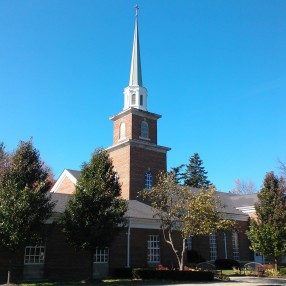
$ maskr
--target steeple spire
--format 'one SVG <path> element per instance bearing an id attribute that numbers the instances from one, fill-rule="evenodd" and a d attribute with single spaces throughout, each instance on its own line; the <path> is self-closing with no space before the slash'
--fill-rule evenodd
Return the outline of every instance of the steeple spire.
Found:
<path id="1" fill-rule="evenodd" d="M 134 33 L 133 47 L 131 65 L 129 86 L 142 86 L 142 76 L 141 69 L 140 50 L 139 41 L 138 22 L 138 9 L 139 9 L 138 5 L 135 6 L 136 12 L 135 26 Z"/>
<path id="2" fill-rule="evenodd" d="M 124 89 L 124 110 L 133 107 L 142 110 L 147 111 L 147 89 L 143 87 L 142 78 L 141 66 L 140 49 L 139 41 L 138 18 L 138 5 L 135 6 L 136 11 L 135 24 L 133 44 L 131 64 L 130 75 L 129 86 Z"/>

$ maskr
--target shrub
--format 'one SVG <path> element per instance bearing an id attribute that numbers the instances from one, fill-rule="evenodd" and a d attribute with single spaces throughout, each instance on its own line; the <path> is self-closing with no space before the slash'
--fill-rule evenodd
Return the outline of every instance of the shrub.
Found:
<path id="1" fill-rule="evenodd" d="M 135 268 L 137 269 L 133 269 L 133 277 L 139 279 L 152 279 L 181 281 L 211 281 L 214 279 L 214 275 L 212 272 L 198 271 L 189 271 L 167 270 L 161 270 L 147 269 Z"/>
<path id="2" fill-rule="evenodd" d="M 133 277 L 133 275 L 132 268 L 117 268 L 115 269 L 114 269 L 112 277 L 114 278 L 123 279 L 132 279 Z"/>
<path id="3" fill-rule="evenodd" d="M 195 264 L 207 261 L 196 251 L 194 250 L 188 250 L 187 253 L 187 262 L 191 264 Z"/>
<path id="4" fill-rule="evenodd" d="M 233 268 L 240 269 L 240 266 L 239 262 L 232 259 L 217 259 L 215 262 L 216 268 L 219 270 L 232 270 Z"/>

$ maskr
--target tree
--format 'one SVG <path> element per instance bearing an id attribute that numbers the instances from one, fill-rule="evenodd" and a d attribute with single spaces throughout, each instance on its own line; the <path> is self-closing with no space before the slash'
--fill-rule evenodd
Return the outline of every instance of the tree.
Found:
<path id="1" fill-rule="evenodd" d="M 174 174 L 160 173 L 156 185 L 150 189 L 142 192 L 143 198 L 148 200 L 153 208 L 154 212 L 154 217 L 159 219 L 160 221 L 164 239 L 166 243 L 170 245 L 177 259 L 180 270 L 183 270 L 185 250 L 185 242 L 187 238 L 202 235 L 208 235 L 217 231 L 235 228 L 235 224 L 233 221 L 226 219 L 222 211 L 224 207 L 221 203 L 219 198 L 215 193 L 214 187 L 207 189 L 203 189 L 197 192 L 191 191 L 188 187 L 178 186 L 175 180 Z M 181 251 L 178 250 L 174 243 L 174 236 L 177 231 L 181 234 L 182 242 Z"/>
<path id="2" fill-rule="evenodd" d="M 258 194 L 258 202 L 255 206 L 256 214 L 257 218 L 251 219 L 250 228 L 247 235 L 250 240 L 252 250 L 261 255 L 270 256 L 274 257 L 276 266 L 277 268 L 277 257 L 286 254 L 286 194 L 285 196 L 286 188 L 284 178 L 278 178 L 272 171 L 266 174 L 264 181 L 264 184 L 261 190 Z"/>
<path id="3" fill-rule="evenodd" d="M 236 180 L 235 178 L 235 188 L 230 191 L 230 193 L 237 194 L 250 194 L 257 193 L 257 188 L 254 182 L 250 181 L 241 180 L 237 178 Z"/>
<path id="4" fill-rule="evenodd" d="M 200 158 L 198 153 L 194 153 L 194 155 L 189 159 L 189 163 L 190 164 L 186 165 L 186 169 L 183 175 L 184 181 L 184 185 L 187 186 L 198 188 L 208 188 L 211 184 L 211 183 L 207 178 L 207 173 L 209 172 L 205 171 L 205 170 L 203 166 L 203 162 Z"/>
<path id="5" fill-rule="evenodd" d="M 0 248 L 10 252 L 11 261 L 9 262 L 8 277 L 8 285 L 10 278 L 10 269 L 14 253 L 27 245 L 35 244 L 43 239 L 43 231 L 44 223 L 51 215 L 54 205 L 47 194 L 50 188 L 51 184 L 48 178 L 49 171 L 44 165 L 40 158 L 39 152 L 34 148 L 31 140 L 26 142 L 21 140 L 16 151 L 10 154 L 6 153 L 2 145 L 1 157 L 6 159 L 1 161 L 0 184 Z"/>
<path id="6" fill-rule="evenodd" d="M 84 163 L 82 166 L 81 174 L 77 184 L 74 196 L 68 203 L 62 218 L 63 230 L 66 235 L 67 240 L 71 245 L 77 249 L 89 250 L 92 256 L 98 247 L 106 247 L 110 245 L 116 233 L 120 230 L 120 226 L 123 226 L 125 221 L 124 216 L 127 209 L 126 201 L 120 197 L 121 190 L 116 173 L 113 168 L 112 161 L 106 151 L 102 149 L 96 149 L 89 163 Z"/>
<path id="7" fill-rule="evenodd" d="M 178 184 L 180 184 L 182 182 L 183 178 L 183 174 L 182 170 L 185 166 L 186 165 L 182 164 L 176 167 L 171 168 L 170 174 L 171 173 L 172 173 L 174 177 L 175 182 Z"/>

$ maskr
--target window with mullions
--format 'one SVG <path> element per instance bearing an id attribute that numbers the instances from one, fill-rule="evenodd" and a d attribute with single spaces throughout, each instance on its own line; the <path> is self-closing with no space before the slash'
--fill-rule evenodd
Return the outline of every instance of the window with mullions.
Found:
<path id="1" fill-rule="evenodd" d="M 240 260 L 239 244 L 238 239 L 238 234 L 237 232 L 233 232 L 232 234 L 232 238 L 233 254 L 233 259 L 236 260 Z"/>
<path id="2" fill-rule="evenodd" d="M 217 247 L 216 236 L 215 234 L 211 234 L 209 237 L 210 253 L 210 260 L 213 261 L 217 259 Z"/>
<path id="3" fill-rule="evenodd" d="M 149 171 L 145 173 L 145 187 L 148 191 L 149 190 L 152 188 L 153 179 L 152 178 L 152 173 Z"/>
<path id="4" fill-rule="evenodd" d="M 96 263 L 108 263 L 109 259 L 109 248 L 105 247 L 106 248 L 96 248 L 96 251 L 93 258 L 93 262 Z"/>
<path id="5" fill-rule="evenodd" d="M 45 252 L 45 247 L 43 246 L 26 246 L 25 249 L 24 264 L 44 264 Z"/>
<path id="6" fill-rule="evenodd" d="M 187 237 L 189 238 L 186 238 L 185 242 L 185 246 L 187 251 L 191 251 L 192 249 L 192 237 Z"/>
<path id="7" fill-rule="evenodd" d="M 160 261 L 160 246 L 159 235 L 149 235 L 147 250 L 148 251 L 147 255 L 148 263 L 159 263 Z"/>

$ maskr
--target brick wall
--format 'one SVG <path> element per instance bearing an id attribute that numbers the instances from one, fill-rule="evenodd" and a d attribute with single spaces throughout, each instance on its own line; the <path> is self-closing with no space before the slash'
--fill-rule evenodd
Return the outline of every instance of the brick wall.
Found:
<path id="1" fill-rule="evenodd" d="M 59 187 L 57 191 L 57 193 L 69 194 L 73 194 L 75 190 L 75 185 L 67 176 L 63 181 Z"/>

